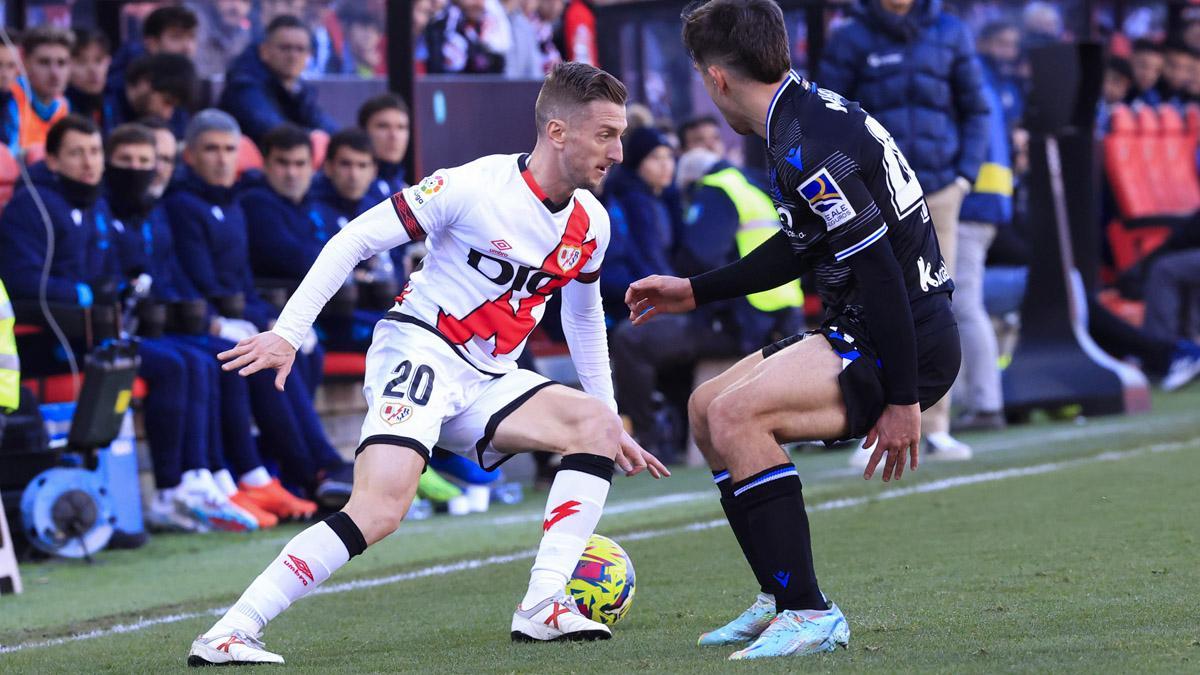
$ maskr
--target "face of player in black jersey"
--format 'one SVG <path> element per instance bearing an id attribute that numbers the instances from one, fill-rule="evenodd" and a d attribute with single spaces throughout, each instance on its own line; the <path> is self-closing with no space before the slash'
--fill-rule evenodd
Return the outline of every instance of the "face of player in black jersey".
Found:
<path id="1" fill-rule="evenodd" d="M 732 129 L 740 135 L 751 135 L 754 131 L 731 98 L 725 71 L 719 67 L 713 66 L 705 67 L 693 64 L 700 74 L 707 93 L 720 112 L 722 116 Z"/>
<path id="2" fill-rule="evenodd" d="M 597 190 L 608 173 L 610 167 L 621 162 L 623 158 L 621 136 L 627 126 L 624 107 L 608 101 L 593 101 L 581 107 L 565 121 L 561 158 L 563 173 L 571 184 L 578 189 Z"/>

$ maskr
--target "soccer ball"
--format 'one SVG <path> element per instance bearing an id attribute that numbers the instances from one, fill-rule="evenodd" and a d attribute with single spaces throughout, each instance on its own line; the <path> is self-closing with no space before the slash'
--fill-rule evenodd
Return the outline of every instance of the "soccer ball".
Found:
<path id="1" fill-rule="evenodd" d="M 589 540 L 574 572 L 573 577 L 567 584 L 567 590 L 576 601 L 578 607 L 584 616 L 604 624 L 615 624 L 626 615 L 632 603 L 635 591 L 635 571 L 631 560 L 626 552 L 615 541 L 594 533 Z"/>

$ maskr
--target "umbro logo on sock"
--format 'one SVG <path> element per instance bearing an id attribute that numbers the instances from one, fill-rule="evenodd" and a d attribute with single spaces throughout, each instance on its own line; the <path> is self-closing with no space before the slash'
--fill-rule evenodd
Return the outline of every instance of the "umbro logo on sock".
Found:
<path id="1" fill-rule="evenodd" d="M 774 573 L 773 577 L 779 584 L 785 588 L 787 587 L 790 580 L 790 572 L 782 571 L 783 570 Z"/>
<path id="2" fill-rule="evenodd" d="M 303 585 L 307 586 L 310 581 L 315 581 L 315 578 L 308 564 L 303 560 L 291 554 L 287 554 L 289 559 L 283 561 L 283 565 L 293 572 Z"/>

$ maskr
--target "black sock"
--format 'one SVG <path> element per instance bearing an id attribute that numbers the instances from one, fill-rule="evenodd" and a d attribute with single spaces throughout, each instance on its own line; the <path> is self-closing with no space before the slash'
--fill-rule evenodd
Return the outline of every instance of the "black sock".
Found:
<path id="1" fill-rule="evenodd" d="M 828 609 L 818 586 L 813 565 L 809 527 L 802 494 L 802 486 L 794 466 L 789 463 L 769 468 L 732 485 L 733 499 L 745 515 L 747 540 L 755 554 L 756 577 L 765 581 L 764 589 L 775 596 L 777 610 Z"/>
<path id="2" fill-rule="evenodd" d="M 756 562 L 751 548 L 748 530 L 749 526 L 744 510 L 739 502 L 733 498 L 733 482 L 728 471 L 713 472 L 713 478 L 721 494 L 720 502 L 732 530 L 745 558 L 750 565 L 759 584 L 762 593 L 772 593 L 769 589 L 770 577 L 760 572 L 761 565 Z"/>

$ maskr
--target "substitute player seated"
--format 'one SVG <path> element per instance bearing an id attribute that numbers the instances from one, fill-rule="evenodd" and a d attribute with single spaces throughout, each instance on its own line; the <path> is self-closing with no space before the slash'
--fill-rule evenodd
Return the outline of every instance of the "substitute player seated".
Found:
<path id="1" fill-rule="evenodd" d="M 736 263 L 689 279 L 650 277 L 632 284 L 626 297 L 634 323 L 644 323 L 658 313 L 691 311 L 698 305 L 769 290 L 812 270 L 826 312 L 820 329 L 783 340 L 749 356 L 693 393 L 688 409 L 694 437 L 712 469 L 730 525 L 762 589 L 755 603 L 734 621 L 701 637 L 701 645 L 751 644 L 730 657 L 744 659 L 829 651 L 849 643 L 849 627 L 839 608 L 827 602 L 817 584 L 800 479 L 780 443 L 803 440 L 837 440 L 861 437 L 876 448 L 863 476 L 869 479 L 886 452 L 883 480 L 902 476 L 906 462 L 917 468 L 921 410 L 934 404 L 949 390 L 960 365 L 959 335 L 949 303 L 952 287 L 918 180 L 887 130 L 858 105 L 791 72 L 789 42 L 781 9 L 771 0 L 713 0 L 684 15 L 683 40 L 711 98 L 735 132 L 764 137 L 770 165 L 771 193 L 784 229 Z"/>
<path id="2" fill-rule="evenodd" d="M 324 305 L 358 262 L 413 240 L 428 239 L 429 253 L 385 320 L 378 322 L 367 358 L 365 392 L 369 405 L 357 454 L 353 492 L 345 509 L 297 535 L 210 630 L 194 641 L 189 665 L 283 662 L 258 640 L 265 624 L 355 556 L 396 529 L 411 504 L 419 479 L 434 446 L 470 457 L 489 470 L 518 452 L 542 450 L 564 455 L 548 496 L 542 537 L 527 589 L 511 619 L 511 639 L 525 641 L 608 639 L 609 628 L 584 617 L 564 588 L 601 514 L 616 462 L 631 476 L 647 468 L 656 478 L 670 473 L 623 432 L 615 410 L 598 279 L 610 230 L 606 211 L 589 191 L 598 187 L 610 167 L 621 160 L 626 90 L 616 78 L 590 65 L 571 63 L 557 66 L 545 81 L 534 110 L 539 138 L 531 154 L 485 157 L 460 167 L 440 171 L 365 212 L 331 239 L 289 302 L 272 331 L 244 340 L 224 355 L 226 367 L 247 375 L 265 368 L 278 369 L 277 386 L 282 388 L 304 335 Z M 555 292 L 561 293 L 563 329 L 586 395 L 515 366 L 527 340 Z"/>

